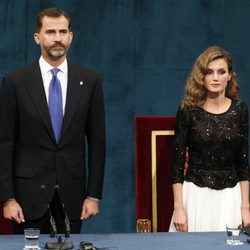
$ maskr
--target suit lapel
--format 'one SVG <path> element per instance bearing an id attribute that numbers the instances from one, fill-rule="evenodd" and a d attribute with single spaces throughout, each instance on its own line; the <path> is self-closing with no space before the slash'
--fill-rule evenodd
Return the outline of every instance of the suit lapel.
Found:
<path id="1" fill-rule="evenodd" d="M 79 101 L 80 95 L 81 97 L 81 92 L 79 88 L 79 86 L 81 78 L 79 72 L 74 66 L 69 63 L 68 66 L 68 82 L 67 91 L 66 104 L 64 118 L 62 135 L 63 137 L 63 135 L 67 129 L 73 116 Z"/>
<path id="2" fill-rule="evenodd" d="M 52 126 L 46 97 L 43 84 L 41 73 L 38 61 L 32 64 L 31 64 L 27 71 L 29 75 L 29 80 L 25 81 L 26 88 L 29 93 L 33 103 L 46 128 L 52 139 L 56 142 Z M 68 66 L 68 81 L 66 101 L 65 111 L 63 123 L 62 137 L 70 123 L 75 111 L 78 104 L 81 93 L 79 88 L 81 79 L 82 81 L 81 76 L 78 70 L 74 66 L 69 63 Z"/>
<path id="3" fill-rule="evenodd" d="M 36 109 L 48 132 L 55 142 L 55 140 L 54 133 L 52 127 L 49 110 L 43 84 L 41 73 L 38 61 L 30 65 L 30 68 L 28 68 L 29 80 L 25 81 L 25 85 L 28 92 Z"/>

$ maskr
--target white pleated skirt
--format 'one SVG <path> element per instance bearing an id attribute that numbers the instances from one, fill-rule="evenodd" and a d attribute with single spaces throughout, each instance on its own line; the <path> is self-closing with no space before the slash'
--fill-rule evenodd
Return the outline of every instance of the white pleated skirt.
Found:
<path id="1" fill-rule="evenodd" d="M 220 231 L 226 231 L 226 224 L 231 225 L 238 225 L 242 223 L 241 212 L 241 191 L 239 182 L 234 188 L 226 188 L 222 190 L 216 190 L 205 187 L 199 187 L 191 182 L 184 181 L 183 186 L 183 199 L 184 207 L 186 210 L 188 218 L 188 232 L 197 232 Z M 170 225 L 169 232 L 177 232 L 175 227 L 173 223 L 173 216 Z"/>

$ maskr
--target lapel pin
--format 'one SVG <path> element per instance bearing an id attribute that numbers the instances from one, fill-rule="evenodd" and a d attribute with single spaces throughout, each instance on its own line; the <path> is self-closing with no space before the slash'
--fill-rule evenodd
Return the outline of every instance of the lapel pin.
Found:
<path id="1" fill-rule="evenodd" d="M 81 81 L 78 83 L 82 86 L 83 85 L 83 81 Z"/>

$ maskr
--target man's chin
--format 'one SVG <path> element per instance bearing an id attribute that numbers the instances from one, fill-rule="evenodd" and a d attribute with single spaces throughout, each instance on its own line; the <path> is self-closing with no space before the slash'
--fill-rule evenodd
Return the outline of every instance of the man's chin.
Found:
<path id="1" fill-rule="evenodd" d="M 53 55 L 49 55 L 49 57 L 52 59 L 50 60 L 56 61 L 60 59 L 64 56 L 64 54 L 62 55 L 56 55 L 58 56 Z"/>
<path id="2" fill-rule="evenodd" d="M 63 52 L 59 52 L 55 53 L 56 52 L 52 53 L 48 53 L 48 55 L 51 59 L 55 61 L 60 59 L 65 56 L 66 52 L 64 50 Z"/>

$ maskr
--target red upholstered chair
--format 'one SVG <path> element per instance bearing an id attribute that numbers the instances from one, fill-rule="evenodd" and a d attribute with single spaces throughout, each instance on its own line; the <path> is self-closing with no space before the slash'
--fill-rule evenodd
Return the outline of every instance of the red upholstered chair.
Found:
<path id="1" fill-rule="evenodd" d="M 1 204 L 0 206 L 0 234 L 12 234 L 13 232 L 12 227 L 12 223 L 10 221 L 3 218 L 3 209 Z"/>
<path id="2" fill-rule="evenodd" d="M 170 178 L 170 172 L 173 155 L 173 138 L 175 127 L 175 117 L 136 117 L 136 129 L 135 133 L 136 137 L 136 208 L 137 230 L 139 232 L 146 232 L 150 231 L 157 232 L 164 232 L 168 231 L 169 225 L 171 220 L 173 209 L 173 201 L 172 186 Z M 150 225 L 150 230 L 145 226 Z"/>

